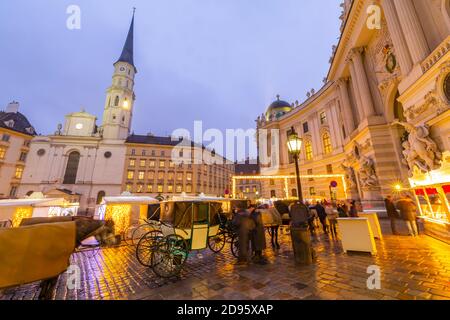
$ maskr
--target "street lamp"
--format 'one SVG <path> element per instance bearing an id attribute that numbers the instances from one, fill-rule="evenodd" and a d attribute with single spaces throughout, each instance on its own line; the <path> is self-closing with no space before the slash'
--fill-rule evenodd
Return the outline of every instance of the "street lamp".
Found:
<path id="1" fill-rule="evenodd" d="M 287 144 L 289 152 L 292 155 L 294 159 L 296 171 L 296 175 L 297 189 L 298 197 L 300 202 L 303 203 L 303 197 L 301 185 L 299 167 L 298 162 L 302 144 L 302 139 L 298 137 L 298 135 L 295 131 L 294 127 L 291 127 L 291 129 L 289 133 L 288 132 Z"/>

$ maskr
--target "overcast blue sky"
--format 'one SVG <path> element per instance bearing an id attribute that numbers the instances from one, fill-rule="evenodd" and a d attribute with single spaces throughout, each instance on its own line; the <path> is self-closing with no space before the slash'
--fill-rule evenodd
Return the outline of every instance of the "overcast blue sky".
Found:
<path id="1" fill-rule="evenodd" d="M 22 110 L 41 135 L 54 132 L 58 123 L 63 123 L 65 114 L 85 109 L 101 118 L 106 90 L 111 83 L 112 65 L 119 57 L 129 26 L 133 6 L 137 7 L 135 27 L 135 63 L 138 70 L 135 89 L 137 99 L 134 112 L 133 131 L 137 134 L 145 134 L 150 131 L 162 135 L 169 134 L 176 128 L 192 128 L 194 120 L 204 120 L 204 128 L 254 128 L 254 121 L 279 94 L 287 101 L 304 100 L 307 91 L 312 88 L 319 89 L 328 70 L 332 44 L 337 44 L 339 33 L 340 0 L 106 0 L 0 0 L 0 59 L 1 63 L 0 92 L 0 110 L 11 100 L 20 101 Z M 66 9 L 71 3 L 81 7 L 81 30 L 68 30 Z"/>

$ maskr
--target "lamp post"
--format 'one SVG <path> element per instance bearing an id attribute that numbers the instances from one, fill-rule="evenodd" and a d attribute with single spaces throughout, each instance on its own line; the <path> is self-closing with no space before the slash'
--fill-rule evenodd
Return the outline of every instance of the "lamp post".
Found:
<path id="1" fill-rule="evenodd" d="M 296 172 L 297 191 L 299 200 L 302 204 L 303 202 L 303 197 L 300 178 L 299 166 L 298 162 L 302 144 L 302 139 L 298 137 L 298 135 L 295 131 L 294 127 L 291 127 L 291 129 L 289 133 L 288 132 L 287 143 L 288 149 L 290 154 L 293 156 L 295 164 Z"/>

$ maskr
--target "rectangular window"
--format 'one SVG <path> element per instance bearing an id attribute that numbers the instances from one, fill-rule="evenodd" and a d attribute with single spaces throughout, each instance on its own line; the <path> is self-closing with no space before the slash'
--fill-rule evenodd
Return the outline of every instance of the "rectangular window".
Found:
<path id="1" fill-rule="evenodd" d="M 165 156 L 165 152 L 163 149 L 161 152 L 161 157 L 164 157 Z"/>
<path id="2" fill-rule="evenodd" d="M 165 166 L 165 161 L 164 160 L 160 160 L 159 162 L 159 166 L 160 168 L 164 168 Z"/>
<path id="3" fill-rule="evenodd" d="M 131 150 L 131 155 L 135 156 L 134 155 L 136 154 L 136 150 L 134 149 Z"/>
<path id="4" fill-rule="evenodd" d="M 25 170 L 21 167 L 17 167 L 15 173 L 15 178 L 17 179 L 21 179 L 23 174 L 23 170 Z"/>
<path id="5" fill-rule="evenodd" d="M 245 192 L 248 193 L 250 192 L 250 188 L 248 187 L 246 187 Z"/>
<path id="6" fill-rule="evenodd" d="M 16 187 L 18 186 L 12 186 L 10 192 L 10 197 L 12 198 L 16 197 L 18 188 Z"/>
<path id="7" fill-rule="evenodd" d="M 168 180 L 170 181 L 174 180 L 174 172 L 169 172 L 168 175 Z"/>
<path id="8" fill-rule="evenodd" d="M 3 134 L 2 139 L 2 141 L 7 142 L 10 140 L 10 135 L 6 134 Z"/>
<path id="9" fill-rule="evenodd" d="M 0 159 L 4 159 L 6 154 L 6 148 L 4 147 L 0 147 Z"/>
<path id="10" fill-rule="evenodd" d="M 315 196 L 316 194 L 315 187 L 310 187 L 309 190 L 309 192 L 311 196 Z"/>
<path id="11" fill-rule="evenodd" d="M 333 168 L 332 164 L 328 164 L 326 167 L 327 174 L 333 174 Z"/>
<path id="12" fill-rule="evenodd" d="M 309 129 L 308 122 L 304 122 L 303 125 L 303 131 L 304 133 L 308 133 L 309 131 Z"/>
<path id="13" fill-rule="evenodd" d="M 307 175 L 312 176 L 313 174 L 313 169 L 308 169 L 307 171 Z M 311 181 L 314 181 L 314 178 L 311 177 L 307 180 Z"/>
<path id="14" fill-rule="evenodd" d="M 163 180 L 164 178 L 165 173 L 163 171 L 159 171 L 158 174 L 158 180 Z"/>
<path id="15" fill-rule="evenodd" d="M 134 171 L 130 170 L 129 170 L 127 174 L 127 179 L 130 180 L 134 179 Z"/>
<path id="16" fill-rule="evenodd" d="M 182 181 L 183 179 L 183 173 L 177 173 L 177 179 L 178 181 Z"/>
<path id="17" fill-rule="evenodd" d="M 163 191 L 163 185 L 158 185 L 157 188 L 158 193 L 162 193 Z"/>
<path id="18" fill-rule="evenodd" d="M 320 123 L 323 124 L 321 125 L 326 124 L 327 120 L 326 113 L 324 110 L 323 112 L 321 112 L 319 116 L 320 118 Z"/>
<path id="19" fill-rule="evenodd" d="M 146 160 L 140 160 L 140 167 L 145 167 L 146 165 Z"/>
<path id="20" fill-rule="evenodd" d="M 131 184 L 127 184 L 126 186 L 126 190 L 127 192 L 131 192 L 132 190 L 132 185 Z"/>
<path id="21" fill-rule="evenodd" d="M 187 173 L 186 176 L 186 180 L 188 181 L 192 181 L 192 173 Z"/>
<path id="22" fill-rule="evenodd" d="M 275 185 L 275 181 L 272 179 L 270 179 L 270 184 L 271 186 Z"/>
<path id="23" fill-rule="evenodd" d="M 173 185 L 168 185 L 167 187 L 168 193 L 173 193 Z"/>
<path id="24" fill-rule="evenodd" d="M 25 162 L 27 157 L 27 153 L 25 152 L 21 152 L 19 159 L 19 161 Z"/>
<path id="25" fill-rule="evenodd" d="M 186 185 L 186 191 L 187 193 L 191 193 L 192 191 L 192 185 Z"/>
<path id="26" fill-rule="evenodd" d="M 182 191 L 182 185 L 177 185 L 176 187 L 176 191 L 177 193 L 181 193 Z"/>
<path id="27" fill-rule="evenodd" d="M 150 160 L 149 162 L 149 166 L 150 168 L 154 168 L 155 166 L 155 161 L 154 160 Z"/>
<path id="28" fill-rule="evenodd" d="M 141 154 L 143 155 L 141 156 L 146 156 L 146 151 L 147 150 L 143 149 Z"/>
<path id="29" fill-rule="evenodd" d="M 145 178 L 145 171 L 139 171 L 138 175 L 138 179 L 140 180 L 144 180 Z"/>
<path id="30" fill-rule="evenodd" d="M 153 185 L 149 184 L 148 186 L 147 184 L 147 193 L 152 193 L 153 191 Z"/>
<path id="31" fill-rule="evenodd" d="M 130 167 L 134 167 L 135 165 L 136 160 L 134 159 L 130 159 L 129 161 L 129 165 Z"/>
<path id="32" fill-rule="evenodd" d="M 144 185 L 142 184 L 138 184 L 137 187 L 137 193 L 142 193 L 144 188 Z"/>
<path id="33" fill-rule="evenodd" d="M 149 171 L 148 174 L 148 178 L 149 180 L 153 180 L 155 177 L 155 172 L 153 171 Z"/>
<path id="34" fill-rule="evenodd" d="M 171 160 L 169 162 L 169 168 L 174 168 L 175 167 L 175 163 Z"/>

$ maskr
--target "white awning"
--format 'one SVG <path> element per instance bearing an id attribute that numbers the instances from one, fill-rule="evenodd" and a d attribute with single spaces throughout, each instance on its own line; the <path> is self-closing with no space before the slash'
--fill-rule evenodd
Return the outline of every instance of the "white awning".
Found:
<path id="1" fill-rule="evenodd" d="M 59 198 L 52 198 L 36 199 L 27 198 L 23 199 L 12 199 L 0 200 L 0 207 L 58 207 L 77 206 L 78 204 L 69 203 L 65 199 Z"/>
<path id="2" fill-rule="evenodd" d="M 114 197 L 104 197 L 102 201 L 102 204 L 151 204 L 158 203 L 160 202 L 156 199 L 151 197 L 145 196 L 118 196 Z"/>

